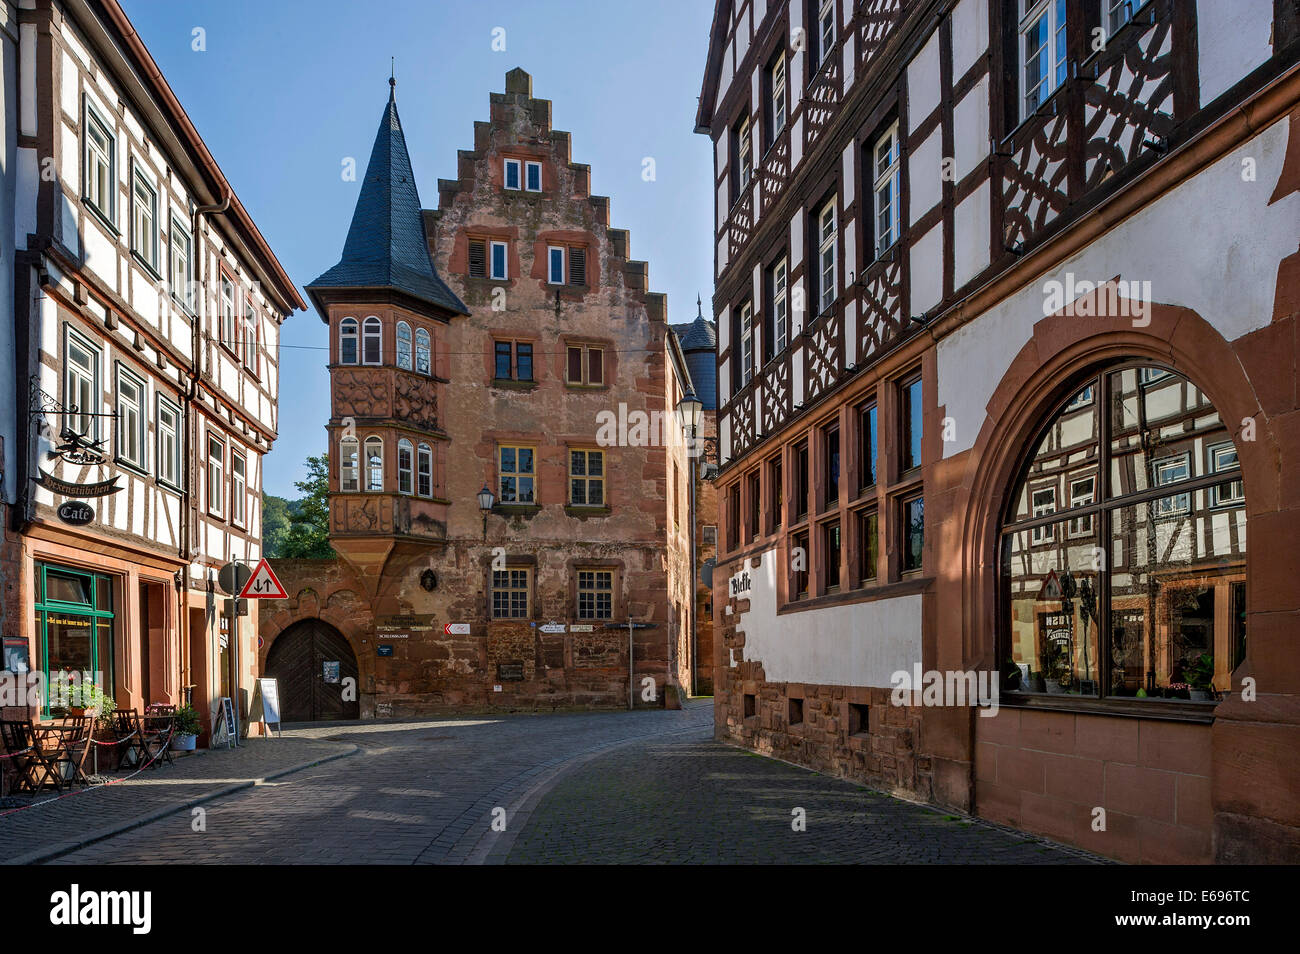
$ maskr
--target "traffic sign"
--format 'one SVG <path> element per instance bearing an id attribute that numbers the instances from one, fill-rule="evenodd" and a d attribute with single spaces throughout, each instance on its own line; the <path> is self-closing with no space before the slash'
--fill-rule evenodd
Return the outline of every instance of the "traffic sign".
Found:
<path id="1" fill-rule="evenodd" d="M 223 592 L 229 595 L 235 595 L 245 586 L 252 574 L 251 570 L 246 564 L 231 562 L 224 565 L 220 570 L 218 576 L 218 584 Z"/>
<path id="2" fill-rule="evenodd" d="M 447 635 L 470 635 L 470 623 L 446 623 L 444 626 L 444 633 Z"/>
<path id="3" fill-rule="evenodd" d="M 262 558 L 239 593 L 239 598 L 256 599 L 287 599 L 287 593 L 274 573 L 266 558 Z"/>

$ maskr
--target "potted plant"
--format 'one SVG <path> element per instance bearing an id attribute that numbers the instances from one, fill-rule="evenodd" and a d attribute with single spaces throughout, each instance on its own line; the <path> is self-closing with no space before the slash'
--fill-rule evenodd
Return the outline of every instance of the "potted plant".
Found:
<path id="1" fill-rule="evenodd" d="M 1184 674 L 1189 687 L 1189 696 L 1192 701 L 1213 701 L 1214 697 L 1213 679 L 1214 675 L 1214 656 L 1209 653 L 1202 653 L 1191 665 L 1185 667 Z"/>
<path id="2" fill-rule="evenodd" d="M 174 751 L 195 751 L 197 737 L 202 730 L 198 714 L 192 705 L 186 704 L 177 710 L 173 724 L 173 734 L 170 746 Z"/>
<path id="3" fill-rule="evenodd" d="M 1065 692 L 1064 684 L 1069 677 L 1061 670 L 1066 669 L 1066 652 L 1060 645 L 1054 642 L 1048 642 L 1044 648 L 1042 658 L 1043 670 L 1042 674 L 1045 686 L 1046 692 L 1050 694 L 1061 694 Z"/>

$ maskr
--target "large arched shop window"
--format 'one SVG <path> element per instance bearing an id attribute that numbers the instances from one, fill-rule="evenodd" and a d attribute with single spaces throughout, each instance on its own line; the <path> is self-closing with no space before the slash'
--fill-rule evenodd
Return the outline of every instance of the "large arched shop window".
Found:
<path id="1" fill-rule="evenodd" d="M 358 462 L 359 456 L 359 448 L 358 441 L 353 437 L 345 437 L 340 440 L 340 487 L 343 492 L 355 492 L 360 491 Z"/>
<path id="2" fill-rule="evenodd" d="M 1159 699 L 1212 701 L 1229 686 L 1229 675 L 1244 656 L 1246 524 L 1243 486 L 1236 451 L 1222 417 L 1193 382 L 1169 370 L 1135 363 L 1110 367 L 1086 380 L 1055 412 L 1031 446 L 1001 529 L 1002 631 L 1004 690 L 1129 701 Z"/>
<path id="3" fill-rule="evenodd" d="M 355 318 L 343 318 L 340 325 L 339 363 L 344 364 L 356 364 L 358 360 L 358 326 Z"/>
<path id="4" fill-rule="evenodd" d="M 365 488 L 367 492 L 380 492 L 384 491 L 383 480 L 383 472 L 384 468 L 383 457 L 383 443 L 381 438 L 377 436 L 372 436 L 365 439 L 366 483 Z"/>

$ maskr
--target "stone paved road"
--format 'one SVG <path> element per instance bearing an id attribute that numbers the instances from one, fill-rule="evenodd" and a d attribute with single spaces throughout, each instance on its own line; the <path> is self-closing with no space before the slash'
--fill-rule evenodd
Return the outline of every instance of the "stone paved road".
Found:
<path id="1" fill-rule="evenodd" d="M 294 729 L 294 738 L 353 743 L 362 751 L 207 803 L 205 832 L 193 832 L 188 810 L 56 858 L 59 864 L 216 862 L 223 863 L 710 862 L 966 861 L 1032 863 L 1079 861 L 1081 857 L 1038 841 L 949 816 L 711 742 L 711 702 L 701 700 L 678 712 L 602 713 L 535 716 L 489 716 L 402 723 L 357 723 Z M 808 831 L 790 831 L 790 808 L 807 808 Z M 506 811 L 507 831 L 491 830 L 494 807 Z"/>

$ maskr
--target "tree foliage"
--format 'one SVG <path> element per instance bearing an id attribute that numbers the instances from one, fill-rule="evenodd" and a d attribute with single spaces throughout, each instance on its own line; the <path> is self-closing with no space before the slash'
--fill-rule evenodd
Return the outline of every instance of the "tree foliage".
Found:
<path id="1" fill-rule="evenodd" d="M 333 558 L 335 554 L 329 542 L 328 457 L 323 454 L 310 456 L 306 460 L 307 478 L 294 484 L 303 495 L 295 501 L 284 501 L 283 515 L 287 525 L 276 541 L 273 551 L 267 529 L 269 520 L 273 531 L 275 518 L 270 501 L 283 498 L 268 498 L 268 504 L 263 509 L 263 534 L 269 556 L 281 558 Z"/>

